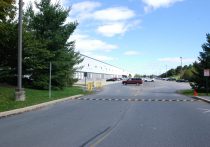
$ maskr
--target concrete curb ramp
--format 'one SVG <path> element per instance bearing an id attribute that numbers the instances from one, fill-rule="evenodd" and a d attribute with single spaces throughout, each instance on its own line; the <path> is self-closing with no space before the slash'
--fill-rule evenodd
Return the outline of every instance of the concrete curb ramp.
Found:
<path id="1" fill-rule="evenodd" d="M 57 103 L 62 102 L 69 100 L 71 100 L 84 96 L 82 95 L 76 95 L 74 96 L 73 96 L 65 98 L 55 100 L 39 104 L 26 107 L 12 110 L 3 112 L 0 112 L 0 118 L 2 117 L 6 117 L 12 115 L 18 114 L 30 111 L 44 107 L 49 106 L 47 105 L 52 105 Z"/>
<path id="2" fill-rule="evenodd" d="M 210 103 L 210 100 L 202 97 L 197 96 L 193 96 L 192 98 L 204 101 L 208 103 Z"/>

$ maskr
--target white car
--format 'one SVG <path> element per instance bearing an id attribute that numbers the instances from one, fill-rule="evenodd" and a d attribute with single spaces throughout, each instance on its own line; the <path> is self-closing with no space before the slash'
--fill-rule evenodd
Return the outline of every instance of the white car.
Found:
<path id="1" fill-rule="evenodd" d="M 146 78 L 145 77 L 144 82 L 154 82 L 155 81 L 154 78 Z"/>

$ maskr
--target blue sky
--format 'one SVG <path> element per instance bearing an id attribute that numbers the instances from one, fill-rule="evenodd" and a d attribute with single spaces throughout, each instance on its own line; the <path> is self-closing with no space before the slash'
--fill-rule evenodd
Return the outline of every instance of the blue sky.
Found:
<path id="1" fill-rule="evenodd" d="M 206 42 L 206 33 L 210 33 L 210 19 L 208 19 L 210 2 L 209 0 L 128 0 L 91 0 L 87 1 L 81 0 L 61 0 L 61 4 L 65 7 L 71 6 L 71 12 L 67 21 L 78 21 L 79 25 L 73 36 L 70 37 L 70 40 L 76 40 L 76 50 L 80 51 L 81 53 L 103 61 L 134 73 L 143 74 L 159 74 L 164 72 L 168 69 L 181 65 L 180 57 L 183 57 L 183 65 L 187 65 L 193 63 L 197 58 L 200 51 L 202 51 L 201 45 Z"/>

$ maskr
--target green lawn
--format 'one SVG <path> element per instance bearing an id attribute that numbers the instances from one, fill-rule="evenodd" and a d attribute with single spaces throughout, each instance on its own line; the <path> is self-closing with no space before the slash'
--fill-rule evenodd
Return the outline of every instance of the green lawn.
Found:
<path id="1" fill-rule="evenodd" d="M 45 102 L 62 98 L 75 95 L 82 94 L 88 94 L 88 92 L 84 92 L 81 87 L 70 87 L 66 88 L 63 90 L 54 90 L 53 89 L 51 98 L 49 98 L 48 91 L 49 90 L 43 90 L 25 89 L 26 95 L 26 100 L 22 102 L 20 101 L 15 101 L 15 88 L 13 87 L 4 87 L 0 86 L 0 112 L 24 107 Z"/>
<path id="2" fill-rule="evenodd" d="M 186 90 L 181 90 L 177 91 L 178 93 L 188 96 L 193 96 L 194 94 L 194 90 L 190 89 Z M 198 96 L 206 96 L 206 93 L 198 93 Z"/>

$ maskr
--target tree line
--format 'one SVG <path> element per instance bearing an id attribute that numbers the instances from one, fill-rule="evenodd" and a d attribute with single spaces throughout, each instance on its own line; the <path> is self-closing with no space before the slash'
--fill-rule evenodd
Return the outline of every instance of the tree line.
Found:
<path id="1" fill-rule="evenodd" d="M 161 78 L 172 77 L 174 77 L 187 80 L 189 81 L 193 81 L 192 80 L 193 75 L 194 67 L 191 63 L 190 65 L 186 65 L 182 67 L 180 66 L 178 66 L 175 68 L 170 69 L 164 73 L 160 75 Z"/>
<path id="2" fill-rule="evenodd" d="M 57 89 L 61 89 L 67 86 L 71 86 L 75 81 L 73 77 L 76 70 L 75 66 L 83 61 L 82 57 L 80 56 L 79 52 L 75 52 L 75 41 L 69 41 L 69 38 L 77 27 L 79 22 L 66 22 L 70 9 L 66 9 L 61 6 L 59 2 L 52 4 L 50 0 L 42 0 L 39 2 L 35 2 L 36 12 L 31 3 L 23 13 L 23 85 L 29 87 L 39 89 L 47 89 L 49 81 L 49 67 L 50 61 L 52 64 L 52 88 Z M 0 43 L 0 83 L 6 83 L 15 85 L 17 82 L 17 66 L 18 44 L 18 21 L 16 17 L 16 13 L 15 0 L 1 0 L 0 7 L 0 37 L 1 35 Z"/>
<path id="3" fill-rule="evenodd" d="M 198 89 L 196 90 L 202 91 L 207 89 L 207 86 L 210 87 L 210 84 L 209 77 L 205 77 L 204 74 L 204 69 L 210 69 L 210 35 L 208 32 L 206 35 L 206 42 L 200 47 L 202 47 L 202 51 L 200 52 L 198 57 L 198 61 L 196 61 L 191 65 L 187 65 L 183 67 L 179 66 L 177 68 L 168 70 L 168 71 L 160 75 L 160 77 L 171 77 L 179 75 L 179 77 L 187 80 L 190 81 L 190 84 L 193 89 Z"/>

